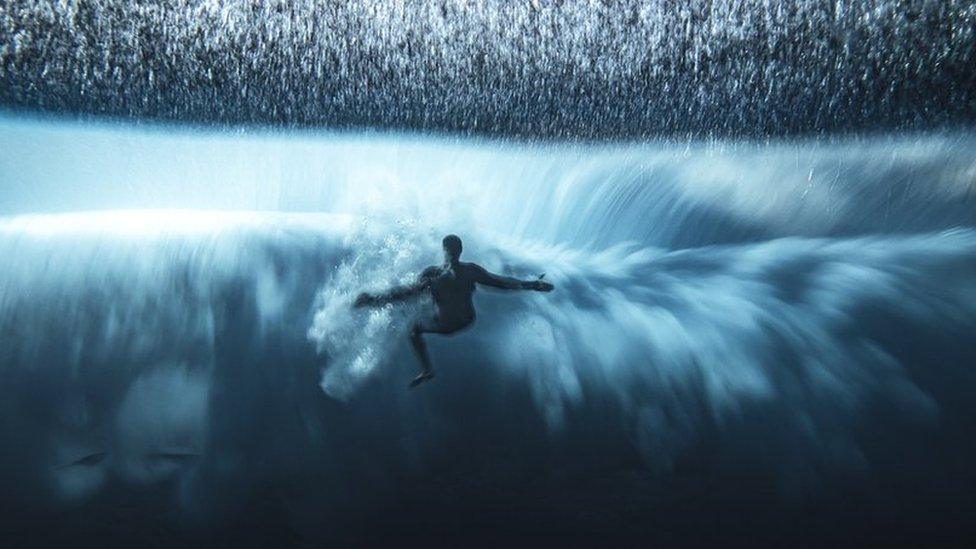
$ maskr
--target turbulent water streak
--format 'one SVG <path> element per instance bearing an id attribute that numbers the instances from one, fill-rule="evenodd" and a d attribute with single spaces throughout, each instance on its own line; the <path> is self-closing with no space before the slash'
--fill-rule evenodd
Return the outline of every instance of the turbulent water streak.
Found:
<path id="1" fill-rule="evenodd" d="M 547 145 L 523 146 L 501 143 L 400 136 L 250 132 L 184 132 L 111 125 L 71 125 L 7 118 L 0 120 L 0 167 L 5 178 L 0 209 L 4 213 L 106 209 L 177 208 L 347 213 L 377 210 L 449 231 L 462 219 L 502 238 L 539 241 L 553 245 L 599 249 L 629 241 L 661 247 L 682 247 L 795 235 L 830 236 L 871 233 L 931 231 L 976 224 L 976 140 L 968 133 L 755 144 L 734 142 L 658 143 L 613 146 Z"/>
<path id="2" fill-rule="evenodd" d="M 819 0 L 643 2 L 542 1 L 524 2 L 331 2 L 266 0 L 250 2 L 56 2 L 52 0 L 15 0 L 0 6 L 0 105 L 44 111 L 188 121 L 337 127 L 364 126 L 514 136 L 573 138 L 631 138 L 658 135 L 758 136 L 961 126 L 976 122 L 976 5 L 970 0 L 915 1 L 881 0 Z"/>

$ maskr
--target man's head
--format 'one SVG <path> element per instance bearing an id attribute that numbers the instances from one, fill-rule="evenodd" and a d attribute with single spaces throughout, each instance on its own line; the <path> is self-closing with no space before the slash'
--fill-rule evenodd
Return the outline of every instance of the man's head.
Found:
<path id="1" fill-rule="evenodd" d="M 452 234 L 444 237 L 442 243 L 446 259 L 453 262 L 459 260 L 462 250 L 462 240 L 457 236 Z"/>

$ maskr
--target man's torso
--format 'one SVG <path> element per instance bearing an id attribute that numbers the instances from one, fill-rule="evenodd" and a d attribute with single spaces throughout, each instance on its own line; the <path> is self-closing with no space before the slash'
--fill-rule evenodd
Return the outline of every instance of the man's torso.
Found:
<path id="1" fill-rule="evenodd" d="M 422 277 L 428 280 L 430 291 L 438 311 L 439 318 L 442 322 L 451 323 L 471 322 L 475 315 L 472 297 L 475 290 L 475 280 L 470 267 L 465 263 L 460 263 L 456 266 L 431 266 L 423 271 Z"/>

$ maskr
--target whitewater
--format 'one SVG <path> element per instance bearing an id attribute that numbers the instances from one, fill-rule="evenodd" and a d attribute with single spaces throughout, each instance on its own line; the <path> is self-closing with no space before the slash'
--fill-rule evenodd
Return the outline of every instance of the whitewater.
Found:
<path id="1" fill-rule="evenodd" d="M 976 138 L 966 132 L 765 142 L 720 140 L 601 144 L 554 144 L 426 137 L 409 134 L 198 130 L 127 124 L 38 121 L 7 116 L 0 127 L 0 319 L 5 503 L 31 519 L 55 509 L 101 508 L 133 489 L 175 508 L 180 519 L 206 530 L 274 500 L 275 523 L 307 540 L 368 531 L 378 524 L 421 527 L 447 516 L 464 525 L 505 523 L 529 530 L 563 523 L 596 506 L 607 512 L 576 518 L 565 534 L 608 527 L 666 533 L 694 515 L 760 508 L 763 521 L 813 506 L 862 521 L 862 506 L 905 514 L 965 501 L 973 479 L 976 371 Z M 451 338 L 428 337 L 438 378 L 411 392 L 405 385 L 417 369 L 405 336 L 412 320 L 432 305 L 424 300 L 368 311 L 351 309 L 357 293 L 409 282 L 440 258 L 439 239 L 450 232 L 465 239 L 465 259 L 510 276 L 526 278 L 545 272 L 553 293 L 477 291 L 478 319 L 473 329 Z M 514 494 L 521 508 L 504 510 Z"/>

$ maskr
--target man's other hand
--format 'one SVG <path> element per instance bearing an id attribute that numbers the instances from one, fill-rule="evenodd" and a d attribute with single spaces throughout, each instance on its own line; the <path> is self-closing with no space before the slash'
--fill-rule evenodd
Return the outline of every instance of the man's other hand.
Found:
<path id="1" fill-rule="evenodd" d="M 552 291 L 554 288 L 553 284 L 540 280 L 533 282 L 533 289 L 537 291 L 548 292 Z"/>

